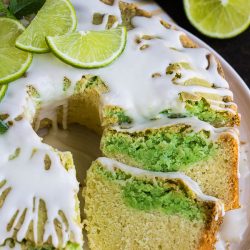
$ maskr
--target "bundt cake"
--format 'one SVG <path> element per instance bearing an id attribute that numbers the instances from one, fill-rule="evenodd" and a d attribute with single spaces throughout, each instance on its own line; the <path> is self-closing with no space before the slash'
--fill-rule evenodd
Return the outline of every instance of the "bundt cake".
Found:
<path id="1" fill-rule="evenodd" d="M 68 124 L 78 123 L 102 135 L 101 148 L 103 155 L 110 158 L 99 158 L 88 171 L 85 194 L 86 202 L 85 210 L 86 216 L 85 223 L 90 249 L 212 249 L 216 240 L 216 233 L 222 220 L 224 202 L 226 211 L 239 207 L 238 173 L 238 131 L 234 128 L 240 124 L 240 116 L 219 61 L 206 49 L 200 48 L 183 32 L 176 29 L 174 25 L 168 23 L 140 8 L 130 0 L 126 2 L 115 0 L 72 0 L 78 19 L 78 30 L 101 30 L 114 28 L 121 25 L 127 28 L 127 43 L 124 51 L 118 59 L 108 66 L 95 69 L 83 69 L 75 68 L 62 62 L 51 53 L 41 54 L 34 54 L 32 65 L 24 76 L 10 84 L 5 97 L 0 104 L 0 249 L 54 249 L 77 250 L 83 249 L 83 239 L 78 196 L 79 191 L 72 157 L 69 152 L 63 153 L 44 143 L 36 133 L 40 128 L 62 126 L 65 130 Z M 200 185 L 202 192 L 198 189 L 196 182 Z"/>

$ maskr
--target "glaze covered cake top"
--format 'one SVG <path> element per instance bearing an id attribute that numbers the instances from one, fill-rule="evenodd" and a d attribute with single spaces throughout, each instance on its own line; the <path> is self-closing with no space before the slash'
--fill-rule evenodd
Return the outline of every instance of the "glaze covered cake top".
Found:
<path id="1" fill-rule="evenodd" d="M 50 238 L 54 247 L 64 246 L 70 241 L 82 244 L 82 233 L 81 224 L 77 222 L 76 197 L 78 186 L 74 169 L 65 167 L 58 152 L 42 142 L 34 130 L 39 128 L 39 122 L 47 117 L 55 123 L 58 106 L 64 106 L 64 125 L 67 124 L 67 101 L 76 91 L 77 83 L 86 75 L 98 76 L 109 90 L 101 95 L 100 109 L 109 106 L 121 108 L 131 120 L 130 130 L 179 123 L 189 124 L 196 130 L 210 130 L 212 140 L 221 132 L 231 132 L 237 137 L 234 129 L 219 125 L 215 127 L 210 122 L 188 112 L 185 100 L 198 101 L 203 98 L 208 101 L 209 107 L 217 112 L 225 112 L 233 116 L 237 116 L 237 108 L 233 102 L 233 95 L 229 88 L 228 82 L 224 79 L 214 56 L 206 49 L 185 45 L 185 34 L 166 23 L 162 22 L 160 18 L 118 1 L 110 5 L 98 0 L 72 0 L 78 19 L 78 30 L 84 31 L 105 29 L 110 15 L 116 16 L 117 20 L 111 26 L 126 25 L 128 30 L 127 43 L 124 51 L 120 57 L 109 66 L 97 69 L 80 69 L 74 68 L 62 62 L 50 53 L 34 55 L 33 62 L 25 76 L 10 84 L 9 89 L 0 106 L 1 119 L 9 126 L 7 132 L 0 136 L 0 193 L 6 193 L 6 197 L 0 207 L 0 245 L 13 236 L 14 229 L 24 212 L 25 217 L 16 236 L 16 240 L 20 242 L 24 239 L 32 221 L 35 235 L 34 241 L 38 242 L 36 229 L 38 224 L 39 204 L 40 200 L 44 201 L 48 219 L 44 229 L 43 241 L 45 242 Z M 101 25 L 93 25 L 93 17 L 95 13 L 105 14 Z M 56 219 L 60 222 L 62 229 L 62 237 L 58 236 L 54 223 Z M 38 125 L 33 124 L 39 106 Z M 8 224 L 15 217 L 12 227 L 8 230 Z M 165 116 L 166 112 L 176 116 L 174 118 Z M 65 79 L 69 82 L 69 86 L 65 88 Z"/>

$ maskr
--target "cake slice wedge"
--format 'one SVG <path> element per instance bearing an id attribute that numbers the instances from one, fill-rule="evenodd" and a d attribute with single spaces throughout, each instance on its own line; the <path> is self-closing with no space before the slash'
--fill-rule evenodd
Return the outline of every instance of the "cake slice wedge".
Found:
<path id="1" fill-rule="evenodd" d="M 123 129 L 117 126 L 106 128 L 101 141 L 101 149 L 105 156 L 115 159 L 125 164 L 152 171 L 169 172 L 183 172 L 194 180 L 198 182 L 203 192 L 209 195 L 214 196 L 222 200 L 225 204 L 225 209 L 228 210 L 239 207 L 238 168 L 238 145 L 237 130 L 225 128 L 217 129 L 194 118 L 183 118 L 181 119 L 172 119 L 168 121 L 162 120 L 149 122 L 147 126 L 141 125 L 128 129 Z"/>
<path id="2" fill-rule="evenodd" d="M 78 197 L 79 183 L 77 182 L 75 170 L 71 153 L 67 152 L 60 152 L 48 145 L 43 143 L 40 138 L 33 130 L 29 122 L 22 120 L 13 124 L 5 133 L 1 135 L 0 148 L 1 153 L 0 164 L 0 249 L 49 250 L 81 250 L 83 242 L 82 227 Z"/>
<path id="3" fill-rule="evenodd" d="M 217 199 L 203 194 L 200 190 L 197 184 L 184 174 L 178 173 L 163 173 L 146 171 L 128 166 L 111 159 L 102 157 L 96 160 L 89 169 L 87 175 L 87 186 L 84 192 L 85 200 L 85 208 L 86 218 L 85 222 L 90 249 L 114 250 L 123 249 L 167 249 L 165 250 L 178 249 L 192 250 L 199 249 L 212 249 L 216 240 L 216 233 L 222 221 L 223 209 L 222 203 Z"/>

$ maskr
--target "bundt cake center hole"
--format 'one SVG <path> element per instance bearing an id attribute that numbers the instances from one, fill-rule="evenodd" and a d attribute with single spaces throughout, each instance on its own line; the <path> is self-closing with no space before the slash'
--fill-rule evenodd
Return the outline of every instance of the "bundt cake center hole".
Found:
<path id="1" fill-rule="evenodd" d="M 79 181 L 80 185 L 80 189 L 79 196 L 81 208 L 83 205 L 82 190 L 85 184 L 84 181 L 85 181 L 86 173 L 92 162 L 101 156 L 100 145 L 100 141 L 101 137 L 94 132 L 84 126 L 77 124 L 70 124 L 67 129 L 63 129 L 59 127 L 55 129 L 56 128 L 50 128 L 40 129 L 37 134 L 43 138 L 43 142 L 62 152 L 67 152 L 68 150 L 72 154 L 76 171 L 77 180 Z M 83 209 L 80 210 L 83 211 Z"/>

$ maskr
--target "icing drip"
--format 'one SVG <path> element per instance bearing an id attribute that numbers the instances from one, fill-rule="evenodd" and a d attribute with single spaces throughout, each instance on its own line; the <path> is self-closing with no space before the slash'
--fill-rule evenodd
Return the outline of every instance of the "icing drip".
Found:
<path id="1" fill-rule="evenodd" d="M 130 133 L 142 131 L 149 129 L 156 129 L 165 127 L 178 124 L 186 124 L 191 126 L 194 132 L 198 132 L 202 130 L 209 131 L 210 133 L 210 140 L 217 140 L 220 135 L 221 137 L 222 133 L 230 133 L 238 142 L 239 135 L 239 131 L 235 128 L 215 128 L 211 125 L 207 123 L 202 121 L 195 117 L 170 119 L 165 117 L 161 117 L 161 119 L 154 120 L 150 121 L 145 124 L 138 124 L 132 127 L 128 128 L 117 126 L 113 126 L 114 129 L 118 131 L 124 132 L 128 132 Z"/>
<path id="2" fill-rule="evenodd" d="M 44 242 L 51 236 L 54 246 L 65 246 L 71 234 L 75 242 L 82 243 L 81 228 L 76 221 L 76 211 L 75 196 L 78 191 L 78 184 L 73 170 L 66 171 L 63 167 L 57 152 L 53 151 L 48 145 L 43 144 L 30 125 L 35 115 L 37 106 L 39 109 L 36 129 L 40 128 L 38 123 L 45 118 L 51 119 L 56 124 L 56 113 L 59 106 L 63 106 L 63 126 L 66 127 L 67 100 L 74 92 L 75 84 L 86 74 L 98 75 L 104 80 L 111 92 L 102 96 L 102 104 L 120 106 L 132 117 L 136 124 L 144 123 L 149 118 L 156 117 L 162 110 L 169 108 L 178 113 L 186 111 L 183 103 L 179 99 L 179 93 L 183 91 L 188 92 L 202 92 L 226 96 L 232 96 L 227 83 L 218 73 L 216 60 L 211 56 L 208 64 L 207 56 L 211 54 L 208 50 L 200 48 L 196 49 L 184 48 L 179 40 L 183 32 L 165 29 L 160 23 L 160 19 L 156 17 L 148 18 L 136 17 L 132 20 L 136 28 L 129 32 L 125 51 L 114 63 L 104 68 L 92 70 L 77 69 L 63 63 L 50 53 L 34 55 L 33 63 L 26 76 L 10 84 L 7 94 L 0 106 L 0 114 L 9 114 L 7 121 L 12 121 L 22 113 L 25 119 L 14 123 L 7 133 L 1 136 L 0 145 L 0 181 L 7 180 L 0 190 L 0 194 L 11 188 L 0 211 L 0 244 L 13 235 L 15 226 L 24 211 L 26 211 L 24 222 L 17 234 L 17 240 L 22 241 L 25 237 L 29 225 L 33 220 L 33 229 L 35 233 L 35 241 L 37 241 L 38 206 L 40 200 L 45 201 L 48 219 L 43 238 Z M 77 12 L 79 30 L 103 30 L 109 13 L 117 16 L 119 24 L 121 20 L 117 0 L 114 6 L 105 5 L 98 0 L 71 0 Z M 191 69 L 181 69 L 182 78 L 175 85 L 172 81 L 173 75 L 166 75 L 166 68 L 170 63 L 183 62 L 190 64 Z M 211 88 L 199 86 L 184 86 L 183 81 L 194 77 L 204 79 L 213 84 L 216 88 Z M 27 85 L 32 85 L 39 94 L 38 103 L 32 102 L 27 93 Z M 92 25 L 93 14 L 98 12 L 105 14 L 103 25 Z M 62 227 L 62 242 L 60 242 L 53 222 L 57 219 Z M 63 82 L 65 76 L 72 82 L 67 91 L 63 90 Z M 49 170 L 45 170 L 44 159 L 46 155 L 50 158 L 51 164 Z M 17 216 L 11 229 L 7 231 L 7 225 L 18 210 Z M 203 127 L 215 134 L 214 128 L 206 123 L 201 123 Z M 143 35 L 152 35 L 158 38 L 150 40 L 143 40 Z M 196 128 L 194 119 L 189 118 L 184 121 Z M 151 76 L 155 73 L 160 73 L 162 77 L 156 78 Z M 134 42 L 138 37 L 142 39 L 140 44 Z M 67 224 L 60 214 L 61 210 L 65 216 Z M 147 49 L 139 49 L 146 45 Z"/>
<path id="3" fill-rule="evenodd" d="M 24 89 L 24 85 L 31 84 L 36 88 L 40 95 L 42 105 L 54 102 L 58 100 L 64 102 L 66 98 L 73 94 L 74 88 L 77 81 L 81 79 L 82 75 L 89 74 L 97 75 L 101 77 L 110 89 L 110 92 L 102 96 L 102 104 L 122 107 L 133 120 L 137 123 L 145 122 L 150 118 L 154 118 L 162 111 L 166 109 L 170 109 L 174 112 L 185 112 L 185 104 L 179 100 L 179 93 L 184 91 L 193 93 L 198 92 L 216 94 L 222 96 L 228 96 L 232 97 L 232 93 L 228 88 L 228 83 L 220 75 L 217 70 L 217 62 L 207 49 L 201 48 L 192 49 L 183 47 L 180 38 L 183 32 L 165 28 L 160 22 L 160 18 L 156 17 L 149 18 L 141 17 L 135 17 L 133 21 L 135 28 L 128 32 L 127 44 L 124 53 L 112 64 L 103 68 L 92 70 L 77 69 L 65 64 L 50 54 L 35 55 L 32 65 L 27 74 L 27 77 L 18 80 L 11 85 L 6 98 L 0 108 L 0 112 L 8 112 L 11 118 L 14 114 L 21 113 L 25 105 L 26 98 Z M 92 25 L 93 13 L 100 13 L 116 15 L 118 18 L 118 22 L 121 22 L 120 13 L 118 6 L 118 1 L 116 1 L 114 6 L 105 5 L 98 0 L 85 1 L 73 0 L 72 2 L 75 6 L 78 18 L 78 30 L 96 30 L 105 28 L 105 19 L 102 25 Z M 181 62 L 188 63 L 192 69 L 181 69 L 181 79 L 177 80 L 178 84 L 172 82 L 173 75 L 166 75 L 166 69 L 170 63 L 179 63 Z M 200 86 L 184 86 L 182 82 L 195 77 L 205 80 L 212 84 L 216 88 Z M 65 76 L 72 82 L 71 87 L 67 92 L 63 92 L 62 83 Z M 143 34 L 157 37 L 151 40 L 143 40 Z M 160 73 L 161 77 L 155 78 L 151 77 L 155 73 Z M 141 38 L 141 44 L 136 43 L 137 37 Z M 146 49 L 140 49 L 146 44 Z M 207 59 L 208 54 L 210 59 Z"/>
<path id="4" fill-rule="evenodd" d="M 91 162 L 101 155 L 99 148 L 99 140 L 96 134 L 93 134 L 85 128 L 78 125 L 70 125 L 69 130 L 60 130 L 55 134 L 51 130 L 49 134 L 45 139 L 46 143 L 54 146 L 62 151 L 69 150 L 72 152 L 77 169 L 78 176 L 80 177 L 79 181 L 82 181 L 82 186 L 84 184 L 82 176 L 85 176 L 85 172 L 88 169 Z M 220 234 L 221 235 L 220 239 L 226 242 L 231 242 L 230 245 L 234 242 L 237 246 L 229 248 L 231 250 L 235 250 L 242 246 L 238 244 L 243 244 L 245 240 L 244 241 L 243 235 L 248 224 L 249 219 L 247 216 L 246 212 L 248 208 L 248 203 L 249 193 L 247 189 L 249 181 L 249 168 L 246 153 L 244 155 L 244 149 L 246 151 L 249 146 L 247 143 L 241 150 L 241 155 L 240 170 L 241 176 L 240 180 L 242 192 L 241 195 L 241 203 L 243 207 L 239 209 L 228 212 L 225 214 L 223 226 L 221 227 Z M 149 127 L 156 127 L 161 126 L 160 119 L 151 123 Z M 216 249 L 225 250 L 227 247 L 220 246 L 221 241 L 216 244 Z M 133 130 L 139 129 L 139 130 L 148 128 L 138 127 L 134 127 Z M 88 145 L 83 143 L 88 140 Z M 236 223 L 236 221 L 241 223 Z M 162 125 L 164 126 L 164 122 Z"/>
<path id="5" fill-rule="evenodd" d="M 239 178 L 240 186 L 240 198 L 241 208 L 233 210 L 226 212 L 223 223 L 219 232 L 218 237 L 219 240 L 216 245 L 216 250 L 223 250 L 228 249 L 232 250 L 241 249 L 248 249 L 245 247 L 249 246 L 248 238 L 249 226 L 249 194 L 250 190 L 249 186 L 250 174 L 248 154 L 249 143 L 240 146 L 240 153 L 239 172 L 240 180 Z"/>
<path id="6" fill-rule="evenodd" d="M 217 202 L 216 206 L 217 212 L 215 216 L 215 220 L 218 220 L 218 217 L 220 213 L 223 217 L 224 215 L 224 206 L 222 202 L 214 197 L 203 194 L 198 184 L 189 177 L 184 174 L 179 172 L 171 173 L 154 172 L 140 169 L 128 166 L 117 161 L 104 157 L 99 157 L 101 158 L 96 159 L 108 169 L 108 170 L 113 171 L 117 168 L 118 168 L 125 172 L 130 173 L 134 176 L 147 176 L 158 177 L 174 179 L 179 179 L 183 180 L 186 185 L 201 199 L 207 201 L 213 201 Z"/>
<path id="7" fill-rule="evenodd" d="M 3 244 L 5 240 L 12 237 L 18 222 L 25 211 L 25 218 L 18 231 L 16 237 L 19 242 L 25 239 L 29 226 L 33 222 L 34 241 L 37 242 L 37 237 L 39 206 L 39 201 L 42 200 L 46 204 L 47 218 L 44 229 L 43 242 L 46 242 L 50 236 L 55 247 L 61 246 L 65 247 L 68 241 L 72 240 L 79 243 L 82 243 L 81 226 L 77 222 L 76 203 L 75 199 L 78 191 L 78 183 L 75 177 L 75 171 L 71 169 L 67 170 L 63 167 L 57 152 L 53 151 L 51 147 L 41 142 L 41 140 L 32 129 L 31 125 L 26 121 L 22 121 L 15 124 L 7 133 L 3 135 L 0 141 L 0 149 L 1 153 L 0 166 L 0 183 L 6 181 L 4 185 L 0 187 L 0 194 L 9 189 L 10 190 L 0 210 L 0 220 L 1 224 L 0 231 L 0 244 Z M 62 238 L 61 243 L 56 231 L 55 220 L 59 221 L 62 231 Z M 50 165 L 48 170 L 44 162 L 47 155 L 50 160 Z M 11 220 L 16 213 L 17 213 L 11 229 L 7 227 Z M 20 149 L 19 154 L 16 153 L 18 148 Z M 64 216 L 59 212 L 63 212 Z"/>

